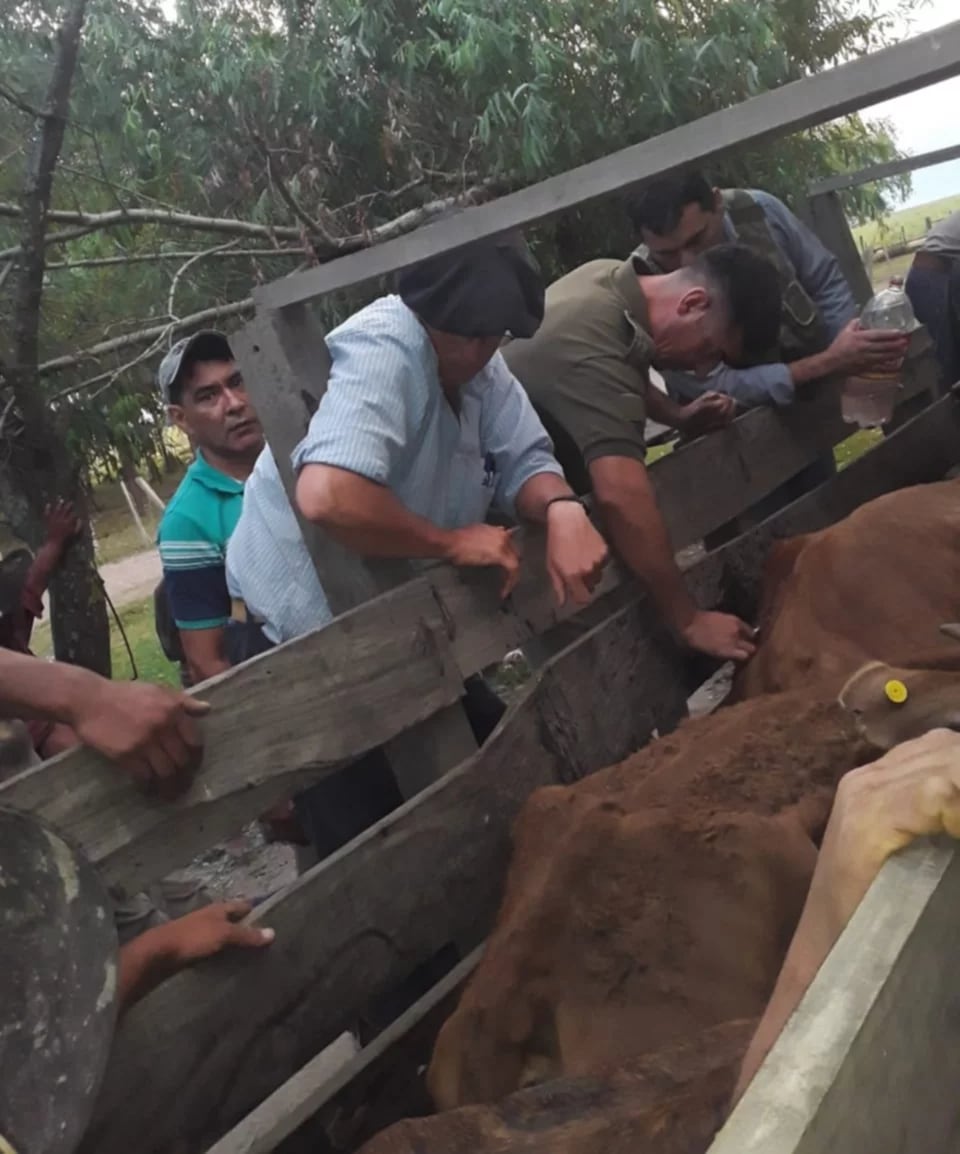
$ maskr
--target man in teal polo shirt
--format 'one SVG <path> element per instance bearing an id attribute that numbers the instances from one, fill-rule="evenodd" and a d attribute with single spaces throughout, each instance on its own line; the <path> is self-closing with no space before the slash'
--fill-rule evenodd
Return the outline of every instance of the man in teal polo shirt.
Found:
<path id="1" fill-rule="evenodd" d="M 170 420 L 187 435 L 197 455 L 166 509 L 157 534 L 166 597 L 192 683 L 212 677 L 251 655 L 247 626 L 229 620 L 231 604 L 225 577 L 226 546 L 242 510 L 244 486 L 264 445 L 262 429 L 225 335 L 204 330 L 176 343 L 159 366 L 158 379 Z"/>

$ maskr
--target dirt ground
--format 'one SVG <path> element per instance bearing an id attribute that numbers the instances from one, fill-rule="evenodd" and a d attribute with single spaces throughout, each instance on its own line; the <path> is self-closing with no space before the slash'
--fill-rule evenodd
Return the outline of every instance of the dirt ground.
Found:
<path id="1" fill-rule="evenodd" d="M 267 844 L 258 825 L 252 822 L 234 838 L 211 848 L 192 862 L 188 869 L 215 897 L 256 899 L 265 897 L 291 884 L 298 875 L 295 849 L 291 846 L 277 843 Z"/>
<path id="2" fill-rule="evenodd" d="M 161 564 L 158 552 L 154 549 L 131 555 L 120 560 L 102 565 L 99 570 L 109 596 L 115 605 L 119 608 L 125 605 L 140 601 L 152 595 L 153 591 L 161 576 Z"/>

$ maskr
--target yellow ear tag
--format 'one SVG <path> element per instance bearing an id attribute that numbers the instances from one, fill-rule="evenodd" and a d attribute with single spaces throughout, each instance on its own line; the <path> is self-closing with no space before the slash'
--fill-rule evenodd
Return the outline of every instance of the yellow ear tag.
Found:
<path id="1" fill-rule="evenodd" d="M 908 689 L 902 681 L 896 679 L 892 679 L 886 682 L 884 689 L 886 697 L 891 703 L 899 705 L 905 703 L 908 697 Z"/>

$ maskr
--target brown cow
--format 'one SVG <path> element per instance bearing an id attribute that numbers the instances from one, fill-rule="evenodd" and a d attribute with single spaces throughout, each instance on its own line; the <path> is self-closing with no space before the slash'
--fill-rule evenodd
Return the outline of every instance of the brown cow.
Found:
<path id="1" fill-rule="evenodd" d="M 858 675 L 844 691 L 853 708 L 801 691 L 757 698 L 690 722 L 621 763 L 567 787 L 550 787 L 534 793 L 514 827 L 515 849 L 499 919 L 477 972 L 438 1039 L 427 1080 L 438 1108 L 498 1100 L 519 1088 L 556 1078 L 589 1075 L 695 1037 L 706 1028 L 762 1013 L 800 913 L 816 860 L 816 848 L 840 776 L 884 749 L 935 727 L 960 725 L 960 656 L 955 646 L 938 668 L 884 670 L 882 678 Z M 898 704 L 884 695 L 889 681 L 904 685 L 908 699 Z M 867 743 L 863 728 L 882 745 Z"/>
<path id="2" fill-rule="evenodd" d="M 960 619 L 960 479 L 898 490 L 865 504 L 842 521 L 820 532 L 775 543 L 767 561 L 759 619 L 762 642 L 755 657 L 739 672 L 734 684 L 734 699 L 825 684 L 847 677 L 868 660 L 901 663 L 909 653 L 950 652 L 951 642 L 937 633 L 939 624 Z"/>
<path id="3" fill-rule="evenodd" d="M 624 762 L 574 785 L 538 791 L 519 817 L 505 900 L 482 962 L 436 1045 L 428 1081 L 438 1107 L 452 1111 L 437 1119 L 401 1124 L 375 1139 L 365 1154 L 490 1152 L 572 1154 L 641 1149 L 647 1154 L 694 1154 L 705 1149 L 750 1034 L 730 1024 L 759 1017 L 770 995 L 812 877 L 820 838 L 839 777 L 881 749 L 937 726 L 960 728 L 960 652 L 937 628 L 960 615 L 960 483 L 946 483 L 890 494 L 822 533 L 777 545 L 771 555 L 762 609 L 763 641 L 758 656 L 737 682 L 740 704 L 682 727 Z M 883 659 L 903 662 L 898 670 L 876 664 Z"/>
<path id="4" fill-rule="evenodd" d="M 384 1131 L 363 1147 L 362 1154 L 702 1154 L 724 1118 L 742 1056 L 754 1032 L 755 1022 L 732 1022 L 706 1031 L 693 1044 L 684 1043 L 632 1061 L 601 1076 L 562 1079 L 520 1091 L 493 1105 L 468 1106 L 433 1117 L 403 1121 Z"/>

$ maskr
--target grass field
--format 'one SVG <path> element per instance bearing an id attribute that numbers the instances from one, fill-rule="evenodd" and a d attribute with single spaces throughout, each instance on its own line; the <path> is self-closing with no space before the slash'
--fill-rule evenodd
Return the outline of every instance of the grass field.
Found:
<path id="1" fill-rule="evenodd" d="M 853 226 L 852 231 L 859 246 L 863 244 L 877 246 L 886 243 L 901 242 L 904 232 L 908 241 L 920 238 L 925 235 L 927 218 L 936 221 L 960 209 L 960 194 L 959 195 L 904 209 L 890 214 L 880 221 L 872 221 L 860 226 Z"/>
<path id="2" fill-rule="evenodd" d="M 96 509 L 93 515 L 93 523 L 97 544 L 97 558 L 100 565 L 115 561 L 152 547 L 160 515 L 158 510 L 150 503 L 142 519 L 149 538 L 149 544 L 144 542 L 131 516 L 119 484 L 114 482 L 96 487 L 94 494 Z M 162 501 L 168 501 L 180 482 L 182 469 L 165 476 L 153 487 Z"/>
<path id="3" fill-rule="evenodd" d="M 132 653 L 137 675 L 141 680 L 179 687 L 179 669 L 166 660 L 155 634 L 152 596 L 140 602 L 131 603 L 119 609 L 119 616 Z M 134 675 L 134 668 L 120 629 L 111 614 L 111 655 L 113 678 L 120 680 L 131 680 Z M 53 657 L 52 640 L 48 621 L 43 621 L 35 628 L 32 640 L 33 652 L 42 657 Z"/>

